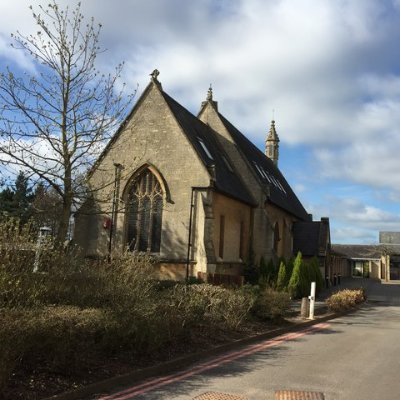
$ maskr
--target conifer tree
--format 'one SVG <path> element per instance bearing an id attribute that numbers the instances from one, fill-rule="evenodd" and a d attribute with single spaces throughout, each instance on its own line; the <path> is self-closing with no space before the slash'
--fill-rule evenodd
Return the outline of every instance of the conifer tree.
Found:
<path id="1" fill-rule="evenodd" d="M 293 298 L 300 298 L 304 295 L 304 291 L 306 278 L 305 276 L 306 272 L 305 270 L 301 252 L 298 253 L 294 261 L 294 265 L 292 274 L 288 286 L 289 292 Z"/>
<path id="2" fill-rule="evenodd" d="M 292 258 L 285 264 L 286 266 L 286 272 L 285 285 L 283 285 L 287 288 L 289 284 L 290 278 L 291 278 L 294 266 L 294 258 Z"/>
<path id="3" fill-rule="evenodd" d="M 316 284 L 316 290 L 318 294 L 323 288 L 324 286 L 324 280 L 322 276 L 321 271 L 319 267 L 319 263 L 317 258 L 315 257 L 314 256 L 310 262 L 310 268 L 313 269 L 314 273 L 314 277 Z"/>
<path id="4" fill-rule="evenodd" d="M 280 263 L 279 272 L 278 270 L 277 284 L 276 286 L 278 291 L 283 291 L 286 287 L 286 274 L 287 274 L 286 270 L 286 266 L 284 262 L 282 260 Z"/>
<path id="5" fill-rule="evenodd" d="M 32 209 L 31 204 L 34 197 L 31 186 L 29 185 L 28 178 L 22 171 L 20 171 L 13 185 L 6 187 L 0 194 L 0 212 L 2 216 L 17 218 L 22 224 L 26 223 L 32 215 Z"/>

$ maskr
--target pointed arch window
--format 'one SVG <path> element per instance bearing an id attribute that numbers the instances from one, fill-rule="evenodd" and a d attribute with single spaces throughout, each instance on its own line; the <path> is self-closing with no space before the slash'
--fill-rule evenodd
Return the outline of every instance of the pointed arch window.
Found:
<path id="1" fill-rule="evenodd" d="M 160 252 L 162 219 L 163 199 L 163 193 L 160 183 L 157 178 L 149 169 L 145 169 L 132 182 L 128 192 L 127 215 L 127 246 L 131 251 L 152 252 L 156 253 Z"/>

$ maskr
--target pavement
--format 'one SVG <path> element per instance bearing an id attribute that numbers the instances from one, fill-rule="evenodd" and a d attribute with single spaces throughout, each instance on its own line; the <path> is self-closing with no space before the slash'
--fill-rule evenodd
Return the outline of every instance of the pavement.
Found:
<path id="1" fill-rule="evenodd" d="M 100 400 L 187 400 L 200 399 L 282 400 L 349 400 L 390 400 L 399 398 L 400 384 L 398 377 L 400 354 L 398 334 L 400 330 L 400 308 L 397 304 L 400 285 L 371 283 L 367 288 L 375 299 L 366 302 L 357 311 L 305 328 L 300 326 L 296 331 L 232 351 L 222 356 L 215 356 L 207 365 L 207 360 L 174 374 L 168 374 L 167 380 L 161 381 L 152 380 L 143 385 L 132 385 L 125 388 L 123 392 L 117 392 Z M 384 295 L 381 289 L 387 289 L 395 295 L 394 299 Z"/>
<path id="2" fill-rule="evenodd" d="M 367 296 L 372 293 L 371 288 L 375 288 L 378 283 L 377 281 L 373 281 L 371 284 L 371 280 L 363 278 L 341 278 L 341 281 L 339 285 L 331 286 L 328 288 L 324 288 L 317 296 L 315 303 L 315 315 L 320 315 L 326 312 L 327 308 L 325 300 L 334 293 L 342 290 L 347 289 L 364 288 L 367 292 Z M 294 317 L 300 315 L 301 309 L 301 300 L 293 300 L 289 314 L 289 315 Z"/>
<path id="3" fill-rule="evenodd" d="M 365 278 L 342 278 L 341 285 L 332 286 L 328 289 L 323 290 L 320 297 L 321 300 L 325 299 L 333 293 L 343 289 L 347 289 L 364 288 L 366 292 L 368 302 L 396 305 L 400 305 L 400 281 L 382 282 L 380 280 Z"/>
<path id="4" fill-rule="evenodd" d="M 109 392 L 112 388 L 119 387 L 140 382 L 155 376 L 159 376 L 168 371 L 180 370 L 194 364 L 200 360 L 211 357 L 264 340 L 268 340 L 281 335 L 298 330 L 307 329 L 315 324 L 319 324 L 338 316 L 337 314 L 329 313 L 324 300 L 333 293 L 346 288 L 358 288 L 363 287 L 367 293 L 368 302 L 376 302 L 382 305 L 389 304 L 396 305 L 400 305 L 400 284 L 387 284 L 363 278 L 342 278 L 340 285 L 334 286 L 323 290 L 319 295 L 315 304 L 315 321 L 300 318 L 301 301 L 294 301 L 290 312 L 292 321 L 296 323 L 294 326 L 279 328 L 255 337 L 248 338 L 224 345 L 216 349 L 208 350 L 175 360 L 156 366 L 137 371 L 133 371 L 132 373 L 102 381 L 74 391 L 54 396 L 46 400 L 66 400 L 91 399 L 95 393 L 102 393 Z M 393 302 L 398 302 L 398 304 L 393 304 Z"/>

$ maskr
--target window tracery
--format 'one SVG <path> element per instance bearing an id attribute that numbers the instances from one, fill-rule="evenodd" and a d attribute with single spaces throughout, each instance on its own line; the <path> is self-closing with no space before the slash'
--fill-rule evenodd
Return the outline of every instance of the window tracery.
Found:
<path id="1" fill-rule="evenodd" d="M 163 192 L 160 183 L 157 178 L 147 167 L 131 183 L 128 194 L 127 213 L 127 247 L 132 251 L 151 252 L 156 253 L 160 252 L 163 202 Z"/>

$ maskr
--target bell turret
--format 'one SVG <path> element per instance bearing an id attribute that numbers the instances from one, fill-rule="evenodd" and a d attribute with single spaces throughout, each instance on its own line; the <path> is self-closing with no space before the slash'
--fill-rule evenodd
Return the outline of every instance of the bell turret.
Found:
<path id="1" fill-rule="evenodd" d="M 275 128 L 275 122 L 273 119 L 271 122 L 271 126 L 266 140 L 265 155 L 273 161 L 273 162 L 276 166 L 278 165 L 279 153 L 279 138 Z"/>

